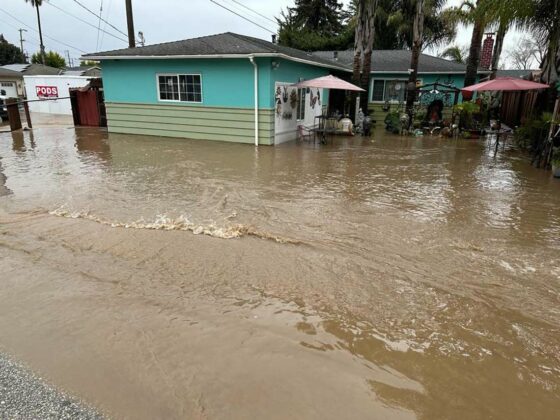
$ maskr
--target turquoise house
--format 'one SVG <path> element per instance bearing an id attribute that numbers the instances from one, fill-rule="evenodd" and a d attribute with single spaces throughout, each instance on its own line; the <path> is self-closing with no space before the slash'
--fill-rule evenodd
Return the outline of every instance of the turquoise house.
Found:
<path id="1" fill-rule="evenodd" d="M 376 117 L 399 107 L 405 101 L 406 85 L 408 80 L 411 57 L 411 50 L 374 50 L 372 54 L 368 108 Z M 428 86 L 436 83 L 458 89 L 463 88 L 466 65 L 426 54 L 421 54 L 419 60 L 417 85 Z M 313 54 L 320 58 L 331 60 L 350 69 L 352 66 L 354 53 L 350 50 L 343 51 L 318 51 Z M 442 94 L 429 95 L 433 98 L 437 97 L 451 106 L 455 96 Z M 490 73 L 489 70 L 479 69 L 479 76 Z M 458 102 L 463 100 L 459 93 Z"/>
<path id="2" fill-rule="evenodd" d="M 271 145 L 295 139 L 298 123 L 313 124 L 315 115 L 319 115 L 326 104 L 329 92 L 297 89 L 291 86 L 299 81 L 326 75 L 334 70 L 347 71 L 343 66 L 302 51 L 280 46 L 274 43 L 232 33 L 223 34 L 135 48 L 88 54 L 84 58 L 101 61 L 109 132 L 179 137 L 206 140 L 216 140 Z"/>
<path id="3" fill-rule="evenodd" d="M 331 74 L 350 80 L 352 69 L 353 51 L 325 51 L 310 53 L 282 46 L 259 39 L 227 32 L 222 34 L 140 47 L 87 54 L 82 58 L 101 61 L 109 132 L 178 137 L 271 145 L 295 139 L 299 125 L 313 126 L 331 99 L 331 109 L 336 109 L 343 95 L 317 89 L 298 89 L 292 85 L 300 81 Z M 410 50 L 373 51 L 369 107 L 376 114 L 387 111 L 387 104 L 403 103 L 410 59 Z M 463 86 L 465 66 L 443 59 L 422 54 L 419 67 L 419 80 L 424 84 L 438 82 L 459 88 Z"/>

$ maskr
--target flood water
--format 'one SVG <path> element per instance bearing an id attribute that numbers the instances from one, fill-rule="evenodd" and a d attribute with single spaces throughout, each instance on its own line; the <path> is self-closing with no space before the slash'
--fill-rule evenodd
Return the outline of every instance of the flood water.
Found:
<path id="1" fill-rule="evenodd" d="M 395 137 L 378 130 L 372 138 L 338 138 L 326 145 L 308 143 L 256 148 L 246 145 L 109 134 L 103 131 L 52 125 L 24 133 L 0 133 L 0 348 L 23 360 L 59 387 L 79 396 L 114 418 L 219 418 L 556 419 L 560 410 L 560 185 L 548 172 L 532 168 L 525 156 L 509 146 L 494 158 L 492 146 L 483 141 Z"/>

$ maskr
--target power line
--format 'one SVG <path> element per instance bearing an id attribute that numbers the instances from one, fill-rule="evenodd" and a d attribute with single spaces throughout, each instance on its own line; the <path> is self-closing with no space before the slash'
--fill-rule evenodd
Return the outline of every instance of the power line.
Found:
<path id="1" fill-rule="evenodd" d="M 80 52 L 85 53 L 87 52 L 78 48 L 68 44 L 62 41 L 60 41 L 52 37 L 45 35 L 44 35 L 46 39 L 47 38 L 62 45 L 66 46 Z M 8 12 L 1 8 L 0 7 L 0 11 L 4 12 L 4 13 L 25 26 L 29 28 L 35 32 L 39 32 L 36 29 L 22 21 Z"/>
<path id="2" fill-rule="evenodd" d="M 99 48 L 101 49 L 103 44 L 105 32 L 106 27 L 107 29 L 107 25 L 108 24 L 104 23 L 102 32 L 101 37 Z M 111 8 L 112 5 L 111 0 L 108 0 L 107 6 L 106 9 L 107 9 L 106 14 L 107 18 L 109 16 Z M 128 42 L 124 40 L 123 40 L 123 42 Z"/>
<path id="3" fill-rule="evenodd" d="M 272 34 L 275 34 L 276 32 L 269 29 L 238 13 L 221 4 L 214 0 L 209 0 L 209 1 L 222 8 L 255 25 L 263 29 Z"/>
<path id="4" fill-rule="evenodd" d="M 97 14 L 85 6 L 77 0 L 73 0 L 74 2 L 87 11 L 91 14 L 98 18 L 107 24 L 121 34 L 125 36 L 129 36 L 127 34 L 123 32 L 119 29 Z"/>
<path id="5" fill-rule="evenodd" d="M 277 22 L 264 15 L 253 9 L 236 0 L 229 0 L 231 1 L 254 13 L 255 14 L 275 24 L 277 24 Z"/>
<path id="6" fill-rule="evenodd" d="M 62 12 L 80 21 L 81 22 L 86 24 L 97 30 L 97 26 L 63 9 L 59 7 L 51 1 L 43 3 L 44 4 L 48 4 L 53 7 Z M 102 32 L 107 34 L 123 42 L 129 42 L 111 33 L 107 32 L 103 29 L 101 29 Z"/>

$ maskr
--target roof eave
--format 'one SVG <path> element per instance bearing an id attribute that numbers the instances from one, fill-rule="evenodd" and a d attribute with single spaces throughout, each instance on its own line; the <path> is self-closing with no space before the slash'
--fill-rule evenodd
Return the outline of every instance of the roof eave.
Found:
<path id="1" fill-rule="evenodd" d="M 280 58 L 295 62 L 299 62 L 316 66 L 321 67 L 334 69 L 342 71 L 350 72 L 351 69 L 333 64 L 322 63 L 312 60 L 307 60 L 280 53 L 251 53 L 249 54 L 221 54 L 207 55 L 203 54 L 197 55 L 172 55 L 130 56 L 109 56 L 90 54 L 83 55 L 81 59 L 98 60 L 130 60 L 163 59 L 229 59 L 254 57 L 269 58 Z"/>

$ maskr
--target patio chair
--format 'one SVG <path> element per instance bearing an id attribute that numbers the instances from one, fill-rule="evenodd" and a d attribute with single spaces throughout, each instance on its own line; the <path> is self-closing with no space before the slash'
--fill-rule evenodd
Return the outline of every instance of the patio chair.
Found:
<path id="1" fill-rule="evenodd" d="M 297 128 L 297 139 L 302 141 L 306 139 L 311 140 L 314 136 L 314 134 L 313 129 L 302 124 L 299 124 Z"/>

